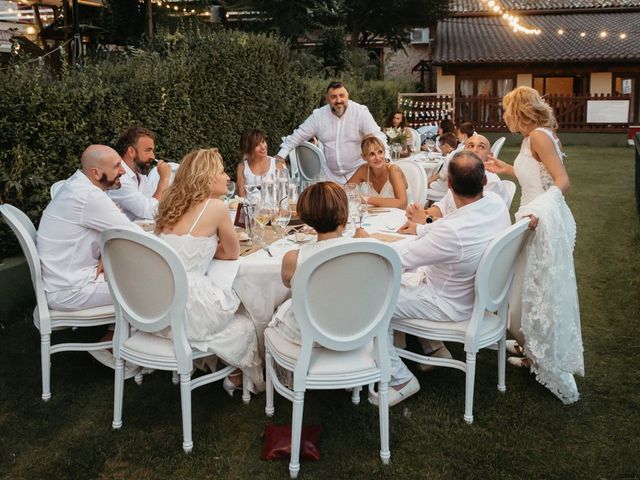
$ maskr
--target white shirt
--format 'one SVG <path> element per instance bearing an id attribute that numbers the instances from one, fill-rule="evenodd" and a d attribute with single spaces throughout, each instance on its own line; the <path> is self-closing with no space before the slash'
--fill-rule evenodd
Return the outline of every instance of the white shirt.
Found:
<path id="1" fill-rule="evenodd" d="M 149 195 L 150 189 L 147 185 L 149 181 L 146 175 L 141 175 L 136 173 L 122 160 L 122 166 L 126 173 L 120 178 L 121 184 L 120 189 L 107 191 L 109 196 L 122 210 L 130 220 L 143 219 L 154 219 L 159 201 L 151 196 L 155 191 Z"/>
<path id="2" fill-rule="evenodd" d="M 475 297 L 474 286 L 475 276 L 480 259 L 487 246 L 497 235 L 510 226 L 510 216 L 505 204 L 498 195 L 488 192 L 484 197 L 453 212 L 431 224 L 428 233 L 392 244 L 399 255 L 404 269 L 413 269 L 424 266 L 423 272 L 426 278 L 424 282 L 424 296 L 455 322 L 468 319 L 472 311 Z"/>
<path id="3" fill-rule="evenodd" d="M 96 278 L 96 270 L 101 254 L 99 246 L 99 238 L 102 231 L 110 227 L 123 226 L 138 228 L 117 207 L 104 191 L 92 183 L 79 169 L 67 181 L 44 211 L 38 228 L 36 243 L 41 262 L 44 288 L 46 293 L 73 292 L 81 289 Z"/>
<path id="4" fill-rule="evenodd" d="M 349 100 L 344 114 L 341 118 L 333 114 L 329 104 L 317 109 L 291 134 L 285 138 L 277 155 L 285 159 L 289 152 L 314 136 L 323 144 L 326 161 L 326 174 L 333 180 L 339 183 L 346 183 L 346 179 L 350 178 L 357 168 L 365 163 L 361 156 L 361 142 L 363 137 L 370 134 L 374 135 L 381 140 L 386 147 L 386 137 L 371 115 L 367 107 Z"/>
<path id="5" fill-rule="evenodd" d="M 486 171 L 487 182 L 482 193 L 486 195 L 488 192 L 492 192 L 500 196 L 504 202 L 506 206 L 510 206 L 511 200 L 510 195 L 499 176 L 491 172 Z M 442 213 L 443 217 L 453 212 L 457 209 L 451 190 L 449 188 L 444 197 L 439 201 L 434 203 L 434 206 L 438 207 Z M 422 235 L 427 232 L 432 224 L 418 224 L 416 228 L 418 235 Z"/>

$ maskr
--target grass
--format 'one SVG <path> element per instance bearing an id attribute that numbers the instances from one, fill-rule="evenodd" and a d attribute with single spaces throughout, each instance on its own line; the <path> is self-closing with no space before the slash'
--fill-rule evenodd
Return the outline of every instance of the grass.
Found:
<path id="1" fill-rule="evenodd" d="M 507 367 L 507 394 L 496 392 L 496 352 L 480 352 L 478 362 L 473 426 L 463 422 L 464 378 L 461 372 L 448 369 L 417 375 L 423 388 L 419 394 L 390 410 L 392 464 L 383 467 L 378 456 L 379 440 L 376 410 L 365 402 L 355 408 L 344 391 L 307 393 L 304 424 L 322 424 L 324 431 L 320 439 L 321 461 L 302 463 L 301 478 L 466 478 L 623 479 L 640 478 L 640 366 L 640 343 L 638 336 L 640 301 L 640 236 L 633 190 L 633 153 L 632 149 L 568 147 L 567 165 L 573 185 L 567 199 L 579 224 L 575 260 L 579 290 L 587 376 L 577 379 L 582 398 L 578 403 L 566 407 L 525 371 Z M 0 478 L 11 479 L 288 478 L 287 461 L 260 462 L 261 434 L 268 422 L 264 414 L 264 394 L 253 398 L 249 407 L 227 396 L 219 384 L 205 386 L 193 392 L 193 454 L 182 453 L 179 392 L 166 372 L 147 376 L 141 388 L 128 381 L 125 387 L 124 424 L 120 431 L 111 430 L 113 375 L 84 353 L 64 353 L 53 356 L 51 401 L 44 403 L 40 400 L 39 340 L 27 310 L 0 320 Z M 277 395 L 275 423 L 290 423 L 291 404 Z M 517 151 L 505 148 L 502 158 L 511 160 Z M 454 355 L 462 355 L 460 348 L 453 347 Z"/>

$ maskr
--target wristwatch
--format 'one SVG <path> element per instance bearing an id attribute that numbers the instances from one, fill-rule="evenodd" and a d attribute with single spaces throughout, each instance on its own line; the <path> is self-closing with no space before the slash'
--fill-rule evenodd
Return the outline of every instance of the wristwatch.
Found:
<path id="1" fill-rule="evenodd" d="M 434 219 L 431 215 L 430 215 L 426 217 L 426 223 L 428 224 L 433 223 Z"/>

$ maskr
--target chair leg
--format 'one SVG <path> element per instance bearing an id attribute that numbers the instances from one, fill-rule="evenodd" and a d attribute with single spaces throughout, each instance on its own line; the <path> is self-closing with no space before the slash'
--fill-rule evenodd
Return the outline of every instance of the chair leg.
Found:
<path id="1" fill-rule="evenodd" d="M 47 401 L 51 398 L 50 383 L 50 368 L 51 370 L 50 357 L 51 338 L 50 334 L 43 334 L 41 337 L 41 359 L 42 381 L 42 394 L 41 396 L 43 401 Z"/>
<path id="2" fill-rule="evenodd" d="M 190 453 L 193 449 L 191 411 L 191 390 L 190 388 L 191 378 L 190 374 L 180 374 L 181 403 L 182 409 L 183 439 L 183 448 L 186 453 Z"/>
<path id="3" fill-rule="evenodd" d="M 354 405 L 359 405 L 360 401 L 360 392 L 362 388 L 361 386 L 357 386 L 359 387 L 354 387 L 352 390 L 352 396 L 351 400 Z"/>
<path id="4" fill-rule="evenodd" d="M 123 393 L 124 385 L 124 361 L 120 358 L 116 358 L 115 364 L 114 387 L 114 414 L 112 424 L 112 429 L 117 429 L 121 428 L 122 424 Z"/>
<path id="5" fill-rule="evenodd" d="M 272 365 L 272 359 L 271 355 L 267 349 L 265 352 L 266 378 L 266 398 L 265 413 L 268 417 L 272 417 L 274 414 L 274 400 L 273 381 L 269 370 Z"/>
<path id="6" fill-rule="evenodd" d="M 300 468 L 299 458 L 300 452 L 301 435 L 304 401 L 304 391 L 295 391 L 293 400 L 292 427 L 291 450 L 291 455 L 289 467 L 290 477 L 297 478 Z"/>
<path id="7" fill-rule="evenodd" d="M 246 375 L 242 375 L 242 387 L 243 385 L 242 399 L 243 403 L 247 405 L 250 403 L 251 399 L 251 394 L 249 388 L 249 381 Z"/>
<path id="8" fill-rule="evenodd" d="M 139 369 L 138 373 L 134 376 L 134 380 L 135 382 L 138 386 L 142 385 L 143 381 L 143 376 L 142 369 Z"/>
<path id="9" fill-rule="evenodd" d="M 498 343 L 498 383 L 497 387 L 498 391 L 505 393 L 506 389 L 505 376 L 506 352 L 506 337 L 503 337 Z"/>
<path id="10" fill-rule="evenodd" d="M 388 464 L 390 460 L 389 437 L 389 416 L 388 393 L 389 386 L 388 382 L 380 382 L 378 389 L 380 436 L 381 447 L 380 452 L 380 457 L 383 463 L 384 464 Z"/>
<path id="11" fill-rule="evenodd" d="M 172 374 L 172 382 L 174 385 L 178 385 L 179 383 L 179 377 L 177 371 L 173 371 Z"/>
<path id="12" fill-rule="evenodd" d="M 469 424 L 473 423 L 473 407 L 474 385 L 475 379 L 476 357 L 476 353 L 467 352 L 466 357 L 466 377 L 465 400 L 465 409 L 464 420 Z"/>

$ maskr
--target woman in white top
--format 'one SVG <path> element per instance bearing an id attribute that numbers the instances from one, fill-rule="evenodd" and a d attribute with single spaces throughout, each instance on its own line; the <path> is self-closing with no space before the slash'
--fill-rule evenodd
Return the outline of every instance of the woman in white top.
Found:
<path id="1" fill-rule="evenodd" d="M 259 189 L 255 188 L 247 190 L 247 186 L 261 186 L 260 177 L 266 175 L 275 175 L 276 169 L 280 169 L 284 168 L 284 164 L 276 161 L 274 157 L 268 156 L 268 146 L 266 140 L 265 132 L 259 129 L 247 129 L 242 134 L 240 140 L 240 149 L 244 158 L 237 166 L 237 173 L 236 177 L 238 189 L 237 194 L 242 197 L 251 197 L 251 199 L 256 200 L 260 198 L 260 194 Z M 249 190 L 251 191 L 251 195 L 247 194 Z"/>
<path id="2" fill-rule="evenodd" d="M 561 144 L 554 131 L 557 125 L 552 109 L 533 88 L 519 87 L 505 95 L 503 101 L 505 122 L 511 131 L 522 134 L 524 138 L 520 151 L 513 166 L 490 156 L 485 166 L 490 172 L 515 176 L 522 188 L 521 205 L 516 217 L 531 216 L 531 228 L 537 229 L 519 259 L 510 300 L 510 331 L 517 341 L 508 343 L 509 352 L 522 356 L 508 359 L 513 365 L 531 367 L 538 379 L 565 403 L 576 401 L 579 397 L 573 374 L 584 375 L 579 309 L 573 259 L 573 249 L 575 242 L 575 222 L 562 196 L 570 188 L 570 180 L 562 160 Z"/>
<path id="3" fill-rule="evenodd" d="M 349 216 L 348 199 L 343 187 L 333 182 L 318 182 L 308 187 L 301 193 L 297 203 L 297 211 L 302 221 L 315 229 L 318 235 L 317 242 L 303 246 L 298 250 L 288 251 L 282 259 L 281 275 L 283 283 L 286 287 L 290 287 L 295 281 L 295 274 L 297 267 L 303 263 L 315 253 L 328 247 L 353 240 L 349 237 L 343 237 L 342 233 L 346 225 Z M 292 343 L 301 344 L 300 330 L 291 308 L 291 298 L 278 308 L 269 326 L 275 328 L 279 334 Z"/>
<path id="4" fill-rule="evenodd" d="M 263 384 L 262 367 L 255 328 L 251 320 L 245 316 L 236 314 L 240 301 L 232 289 L 232 280 L 222 281 L 221 276 L 209 277 L 207 271 L 217 267 L 226 272 L 236 265 L 227 261 L 237 259 L 240 252 L 239 243 L 226 206 L 218 197 L 225 194 L 229 177 L 224 171 L 222 159 L 217 149 L 201 149 L 189 153 L 184 158 L 173 182 L 160 201 L 156 221 L 156 233 L 174 249 L 184 263 L 187 273 L 189 290 L 186 309 L 185 328 L 188 341 L 193 348 L 215 354 L 226 363 L 240 368 L 258 390 Z M 240 370 L 224 380 L 224 387 L 230 395 L 242 385 Z"/>
<path id="5" fill-rule="evenodd" d="M 375 193 L 368 200 L 369 204 L 376 207 L 388 207 L 405 209 L 407 205 L 407 190 L 408 186 L 402 170 L 396 165 L 387 163 L 385 156 L 385 146 L 376 136 L 365 136 L 361 143 L 362 157 L 367 163 L 359 167 L 347 183 L 358 184 L 362 182 L 370 183 Z"/>

